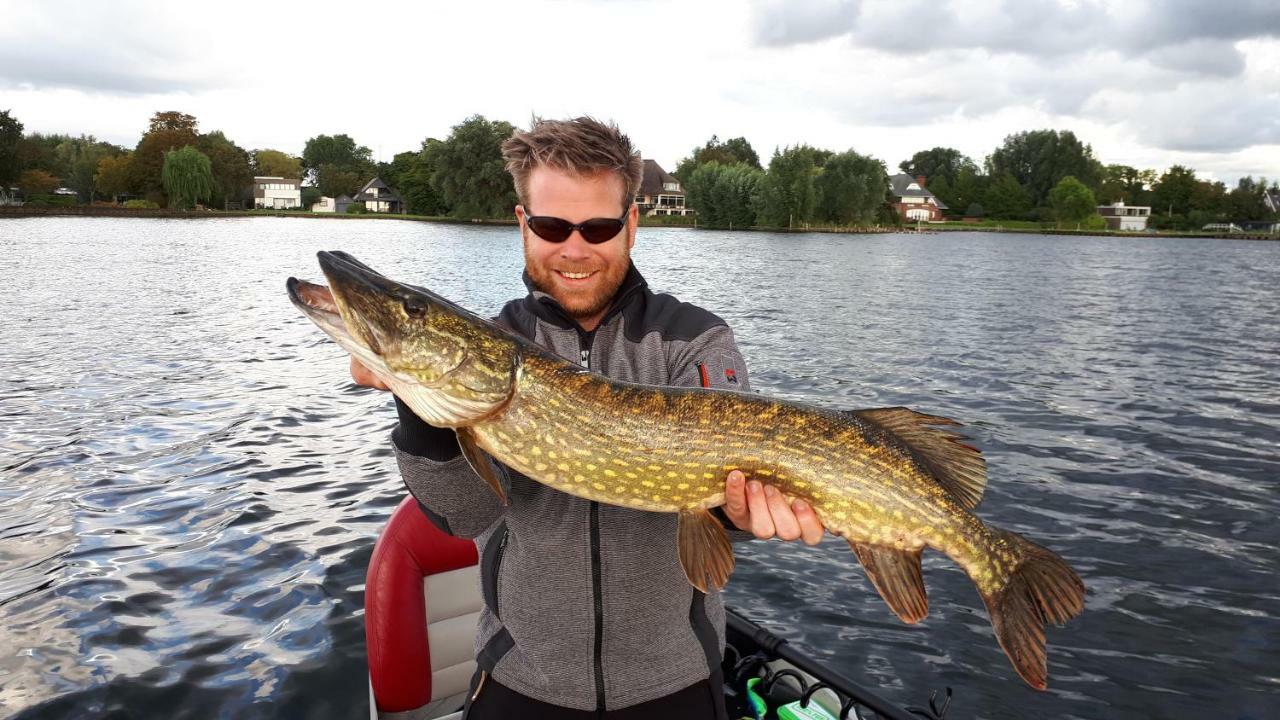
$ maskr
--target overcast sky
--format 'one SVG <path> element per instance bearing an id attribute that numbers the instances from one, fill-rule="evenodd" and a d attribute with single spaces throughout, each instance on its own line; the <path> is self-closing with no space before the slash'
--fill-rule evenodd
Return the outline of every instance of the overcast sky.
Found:
<path id="1" fill-rule="evenodd" d="M 0 0 L 0 109 L 10 109 L 30 131 L 86 134 L 133 147 L 155 110 L 180 110 L 197 116 L 202 131 L 220 129 L 245 149 L 274 148 L 297 154 L 314 134 L 348 133 L 385 161 L 477 113 L 523 126 L 533 114 L 550 117 L 589 114 L 618 121 L 642 151 L 668 169 L 711 136 L 746 136 L 766 163 L 774 148 L 803 142 L 836 150 L 851 148 L 883 160 L 891 171 L 914 152 L 938 145 L 956 147 L 980 162 L 1010 133 L 1039 128 L 1070 129 L 1092 146 L 1100 161 L 1162 170 L 1177 162 L 1229 183 L 1246 174 L 1280 178 L 1280 0 L 763 0 L 755 2 L 662 1 L 402 3 L 326 3 L 21 2 Z"/>

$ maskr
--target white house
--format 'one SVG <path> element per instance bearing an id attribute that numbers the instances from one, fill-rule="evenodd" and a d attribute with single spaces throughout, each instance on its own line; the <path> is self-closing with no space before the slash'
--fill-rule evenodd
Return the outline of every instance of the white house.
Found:
<path id="1" fill-rule="evenodd" d="M 255 208 L 282 209 L 301 208 L 301 179 L 289 179 L 273 176 L 258 176 L 254 178 L 253 195 Z"/>
<path id="2" fill-rule="evenodd" d="M 1108 205 L 1097 205 L 1098 214 L 1104 218 L 1108 229 L 1126 231 L 1143 231 L 1147 229 L 1148 221 L 1151 215 L 1151 206 L 1127 206 L 1121 201 Z"/>

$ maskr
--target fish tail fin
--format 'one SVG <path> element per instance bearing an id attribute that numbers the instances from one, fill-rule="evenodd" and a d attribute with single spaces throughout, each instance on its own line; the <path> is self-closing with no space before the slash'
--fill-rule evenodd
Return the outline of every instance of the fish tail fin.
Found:
<path id="1" fill-rule="evenodd" d="M 979 590 L 987 608 L 997 639 L 1017 672 L 1033 689 L 1044 690 L 1047 686 L 1047 667 L 1044 627 L 1046 621 L 1061 625 L 1084 609 L 1085 586 L 1081 580 L 1064 559 L 1055 553 L 1009 531 L 995 530 L 996 534 L 1014 553 L 1017 565 L 1004 586 L 990 592 Z"/>

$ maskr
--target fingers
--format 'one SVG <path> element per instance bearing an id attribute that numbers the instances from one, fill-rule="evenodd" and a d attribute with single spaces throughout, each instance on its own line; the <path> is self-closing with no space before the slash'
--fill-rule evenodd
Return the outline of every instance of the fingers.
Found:
<path id="1" fill-rule="evenodd" d="M 741 471 L 735 470 L 729 473 L 726 482 L 726 501 L 724 507 L 724 513 L 735 526 L 742 530 L 750 530 L 750 515 L 747 503 L 745 477 Z"/>
<path id="2" fill-rule="evenodd" d="M 769 508 L 763 485 L 758 481 L 752 480 L 747 483 L 747 502 L 750 514 L 750 531 L 759 539 L 769 539 L 776 535 L 775 528 Z"/>
<path id="3" fill-rule="evenodd" d="M 783 540 L 792 541 L 801 538 L 801 531 L 795 514 L 792 510 L 783 494 L 770 484 L 764 487 L 764 493 L 776 536 Z"/>
<path id="4" fill-rule="evenodd" d="M 800 529 L 800 537 L 806 544 L 811 546 L 816 545 L 820 542 L 825 532 L 825 528 L 810 505 L 803 500 L 797 499 L 792 504 L 792 509 Z"/>
<path id="5" fill-rule="evenodd" d="M 381 390 L 389 390 L 388 386 L 375 374 L 353 357 L 350 360 L 350 373 L 354 383 L 361 386 L 374 388 Z"/>

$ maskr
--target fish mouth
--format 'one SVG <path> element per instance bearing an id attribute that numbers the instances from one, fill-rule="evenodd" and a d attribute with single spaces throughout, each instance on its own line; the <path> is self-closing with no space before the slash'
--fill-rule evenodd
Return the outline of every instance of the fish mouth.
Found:
<path id="1" fill-rule="evenodd" d="M 293 277 L 287 279 L 287 290 L 291 302 L 314 322 L 331 335 L 337 332 L 345 336 L 349 335 L 342 319 L 336 302 L 329 287 Z"/>

